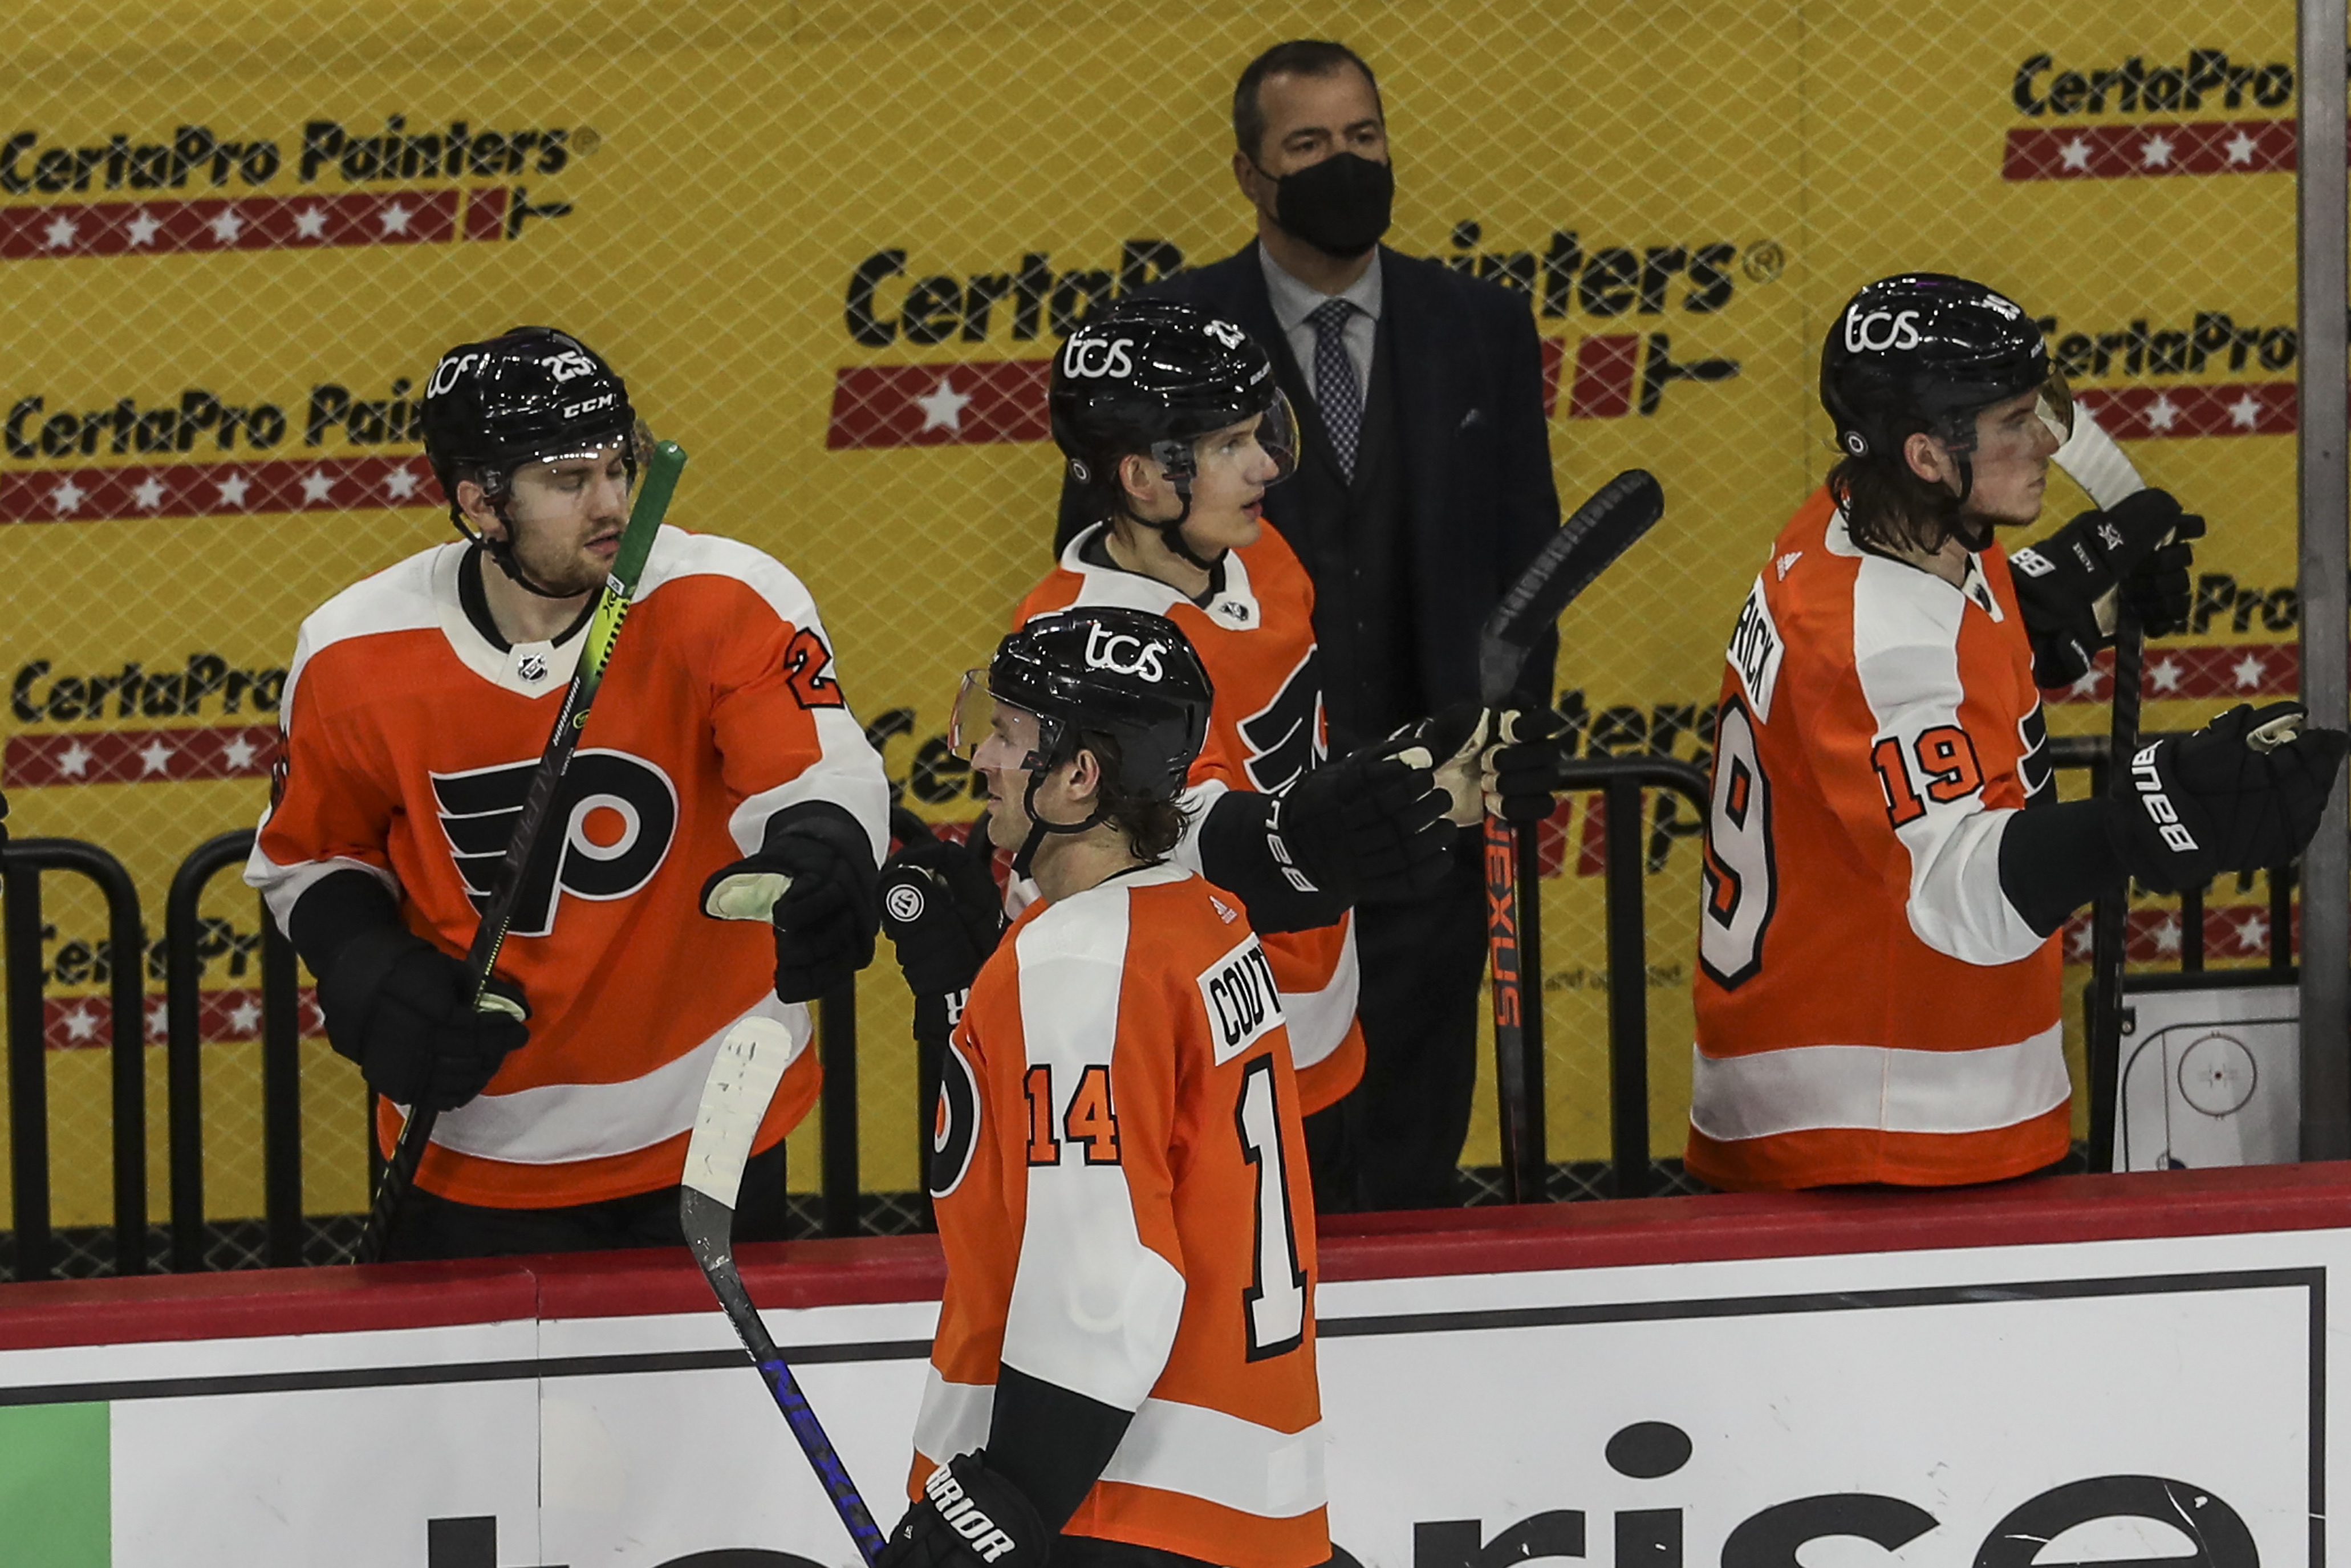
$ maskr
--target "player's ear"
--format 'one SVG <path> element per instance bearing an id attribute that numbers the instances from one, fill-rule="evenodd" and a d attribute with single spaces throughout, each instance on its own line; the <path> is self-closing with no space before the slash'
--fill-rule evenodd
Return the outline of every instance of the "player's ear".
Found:
<path id="1" fill-rule="evenodd" d="M 1121 487 L 1131 503 L 1147 502 L 1153 499 L 1161 476 L 1159 466 L 1152 458 L 1141 454 L 1130 454 L 1119 459 L 1118 475 Z"/>
<path id="2" fill-rule="evenodd" d="M 495 539 L 504 538 L 507 531 L 506 526 L 490 505 L 486 493 L 479 483 L 470 478 L 459 478 L 456 486 L 455 502 L 475 528 L 486 537 Z"/>
<path id="3" fill-rule="evenodd" d="M 1071 763 L 1067 784 L 1068 792 L 1074 802 L 1091 802 L 1100 795 L 1103 780 L 1102 761 L 1092 749 L 1081 747 Z"/>
<path id="4" fill-rule="evenodd" d="M 1925 433 L 1913 433 L 1905 441 L 1903 454 L 1906 463 L 1916 476 L 1933 484 L 1946 484 L 1954 476 L 1948 455 L 1935 440 Z"/>

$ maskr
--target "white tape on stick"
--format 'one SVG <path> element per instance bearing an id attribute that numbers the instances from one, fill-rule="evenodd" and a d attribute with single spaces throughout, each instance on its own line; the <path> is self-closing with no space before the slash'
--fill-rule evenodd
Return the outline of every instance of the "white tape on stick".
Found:
<path id="1" fill-rule="evenodd" d="M 791 1057 L 790 1036 L 781 1021 L 753 1016 L 738 1022 L 721 1041 L 700 1100 L 685 1158 L 683 1184 L 730 1207 L 735 1206 L 743 1172 L 758 1129 Z"/>
<path id="2" fill-rule="evenodd" d="M 2053 462 L 2080 486 L 2100 509 L 2106 509 L 2147 487 L 2134 465 L 2087 410 L 2076 403 L 2070 434 L 2053 455 Z"/>

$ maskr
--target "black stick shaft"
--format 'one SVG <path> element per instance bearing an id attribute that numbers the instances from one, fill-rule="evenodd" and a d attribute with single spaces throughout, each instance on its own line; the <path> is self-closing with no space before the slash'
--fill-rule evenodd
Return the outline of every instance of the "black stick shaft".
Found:
<path id="1" fill-rule="evenodd" d="M 1490 989 L 1493 1013 L 1501 1166 L 1506 1198 L 1512 1203 L 1528 1202 L 1541 1194 L 1529 1192 L 1526 1178 L 1531 1137 L 1523 1027 L 1525 999 L 1521 985 L 1517 834 L 1510 823 L 1489 815 L 1484 822 Z"/>
<path id="2" fill-rule="evenodd" d="M 2093 968 L 2087 1065 L 2091 1110 L 2088 1156 L 2089 1169 L 2099 1172 L 2112 1171 L 2122 1027 L 2122 983 L 2127 934 L 2128 883 L 2097 900 L 2093 907 Z M 2108 759 L 2105 781 L 2108 794 L 2128 804 L 2130 758 L 2137 744 L 2143 647 L 2141 626 L 2126 602 L 2118 606 Z"/>

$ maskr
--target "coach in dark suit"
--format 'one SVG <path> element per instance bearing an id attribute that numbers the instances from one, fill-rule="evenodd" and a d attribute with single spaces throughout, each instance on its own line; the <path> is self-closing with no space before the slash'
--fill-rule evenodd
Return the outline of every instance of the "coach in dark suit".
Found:
<path id="1" fill-rule="evenodd" d="M 1258 240 L 1228 258 L 1172 278 L 1155 290 L 1238 323 L 1269 348 L 1302 427 L 1305 450 L 1298 474 L 1267 494 L 1263 509 L 1304 562 L 1316 586 L 1315 624 L 1334 751 L 1382 738 L 1405 722 L 1475 697 L 1478 629 L 1506 587 L 1559 524 L 1534 319 L 1527 298 L 1376 244 L 1388 225 L 1393 180 L 1382 107 L 1371 68 L 1342 44 L 1285 42 L 1249 63 L 1234 95 L 1235 177 L 1255 210 Z M 1320 1200 L 1325 1207 L 1378 1209 L 1453 1204 L 1474 1087 L 1479 974 L 1485 957 L 1481 872 L 1475 835 L 1463 835 L 1453 878 L 1433 897 L 1408 904 L 1367 904 L 1357 911 L 1366 1068 L 1359 1089 L 1308 1123 Z M 1553 650 L 1547 644 L 1530 664 L 1524 695 L 1548 700 Z M 1059 543 L 1092 523 L 1065 489 Z"/>

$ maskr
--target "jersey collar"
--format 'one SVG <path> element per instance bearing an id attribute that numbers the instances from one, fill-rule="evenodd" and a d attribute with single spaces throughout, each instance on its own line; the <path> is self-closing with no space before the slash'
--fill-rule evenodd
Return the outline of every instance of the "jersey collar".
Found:
<path id="1" fill-rule="evenodd" d="M 1060 567 L 1086 580 L 1081 601 L 1089 605 L 1120 605 L 1165 616 L 1176 604 L 1191 604 L 1225 630 L 1254 630 L 1263 623 L 1262 611 L 1252 589 L 1246 563 L 1238 550 L 1227 550 L 1212 570 L 1208 589 L 1201 601 L 1194 601 L 1159 580 L 1116 566 L 1107 555 L 1108 522 L 1092 525 L 1071 539 L 1062 553 Z"/>
<path id="2" fill-rule="evenodd" d="M 442 632 L 455 655 L 472 672 L 494 685 L 535 699 L 565 691 L 576 671 L 585 639 L 578 634 L 586 622 L 586 615 L 556 640 L 507 645 L 489 620 L 486 601 L 478 603 L 479 623 L 469 598 L 479 601 L 482 592 L 477 578 L 469 597 L 464 580 L 468 560 L 477 554 L 475 547 L 460 542 L 441 547 L 431 566 L 432 594 Z M 470 570 L 479 572 L 478 561 Z"/>

